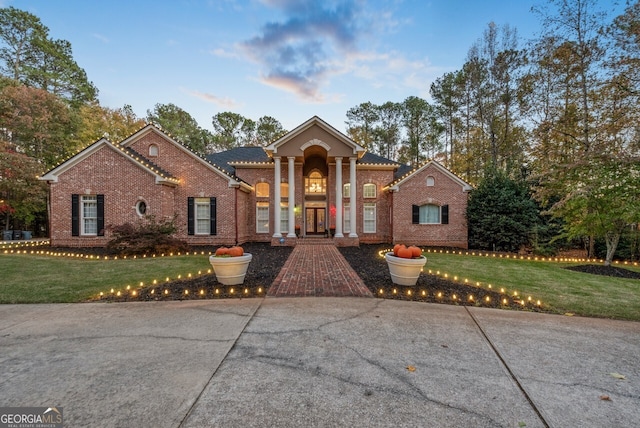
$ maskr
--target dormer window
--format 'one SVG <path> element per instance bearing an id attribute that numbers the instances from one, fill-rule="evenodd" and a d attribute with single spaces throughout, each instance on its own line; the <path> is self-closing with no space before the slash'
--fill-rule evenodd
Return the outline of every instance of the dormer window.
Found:
<path id="1" fill-rule="evenodd" d="M 150 153 L 148 153 L 150 157 L 157 157 L 159 152 L 158 146 L 154 144 L 151 144 L 149 147 L 148 152 Z"/>

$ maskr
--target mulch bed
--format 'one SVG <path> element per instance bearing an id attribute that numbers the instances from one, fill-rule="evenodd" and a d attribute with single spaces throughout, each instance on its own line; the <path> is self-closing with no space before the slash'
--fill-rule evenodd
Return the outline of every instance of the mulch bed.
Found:
<path id="1" fill-rule="evenodd" d="M 565 269 L 591 274 L 605 276 L 624 278 L 633 279 L 640 279 L 640 272 L 638 272 L 623 268 L 614 266 L 605 266 L 601 264 L 596 265 L 589 264 L 583 265 L 567 267 Z"/>
<path id="2" fill-rule="evenodd" d="M 397 286 L 392 283 L 385 259 L 379 255 L 380 251 L 389 248 L 389 245 L 362 245 L 358 247 L 340 247 L 340 252 L 376 298 L 427 302 L 466 306 L 476 306 L 544 312 L 545 308 L 536 305 L 535 301 L 522 301 L 523 296 L 515 296 L 422 272 L 415 287 Z M 130 291 L 122 290 L 121 295 L 110 294 L 90 300 L 111 302 L 136 301 L 191 300 L 227 298 L 240 298 L 263 297 L 287 260 L 293 248 L 272 246 L 268 243 L 245 243 L 242 248 L 253 255 L 244 283 L 239 286 L 225 286 L 217 282 L 215 274 L 206 274 L 190 279 L 175 280 L 158 285 L 137 289 L 134 297 Z M 605 267 L 601 265 L 584 265 L 566 268 L 573 270 L 594 274 L 640 279 L 640 273 L 617 267 Z M 196 248 L 197 251 L 214 252 L 216 247 Z"/>
<path id="3" fill-rule="evenodd" d="M 156 286 L 151 286 L 136 290 L 136 296 L 132 296 L 130 292 L 122 292 L 121 296 L 110 294 L 91 300 L 109 301 L 139 301 L 190 300 L 218 298 L 259 297 L 264 296 L 292 251 L 293 247 L 273 247 L 268 243 L 247 243 L 242 245 L 245 252 L 253 255 L 246 274 L 244 283 L 239 286 L 224 286 L 217 281 L 214 273 L 202 275 L 194 278 L 169 281 Z M 196 248 L 198 252 L 213 253 L 217 247 Z"/>
<path id="4" fill-rule="evenodd" d="M 389 245 L 362 245 L 358 247 L 343 247 L 338 249 L 348 262 L 375 296 L 379 298 L 412 301 L 418 301 L 466 306 L 473 306 L 538 311 L 544 310 L 533 302 L 525 301 L 524 306 L 520 296 L 514 296 L 457 281 L 446 279 L 440 276 L 430 274 L 423 272 L 418 279 L 416 286 L 412 287 L 393 285 L 385 258 L 379 256 L 379 252 L 390 247 Z"/>

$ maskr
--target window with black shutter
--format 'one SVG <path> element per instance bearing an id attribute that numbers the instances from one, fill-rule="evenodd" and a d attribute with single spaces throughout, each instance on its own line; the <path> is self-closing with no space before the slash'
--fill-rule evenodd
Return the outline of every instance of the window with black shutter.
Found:
<path id="1" fill-rule="evenodd" d="M 72 232 L 72 236 L 80 236 L 80 224 L 79 211 L 80 207 L 79 200 L 79 194 L 72 194 L 72 202 L 71 200 L 72 205 L 71 210 L 72 226 L 71 230 Z"/>
<path id="2" fill-rule="evenodd" d="M 188 231 L 188 235 L 194 235 L 195 233 L 195 198 L 191 197 L 188 197 L 188 202 L 187 217 L 188 223 L 187 227 Z"/>
<path id="3" fill-rule="evenodd" d="M 441 224 L 449 224 L 449 206 L 447 205 L 443 205 L 441 208 Z"/>
<path id="4" fill-rule="evenodd" d="M 217 219 L 216 210 L 216 198 L 211 196 L 210 201 L 210 235 L 216 235 L 217 233 L 217 224 L 216 217 Z"/>
<path id="5" fill-rule="evenodd" d="M 97 202 L 97 236 L 105 236 L 104 215 L 104 194 L 100 194 L 96 196 Z"/>

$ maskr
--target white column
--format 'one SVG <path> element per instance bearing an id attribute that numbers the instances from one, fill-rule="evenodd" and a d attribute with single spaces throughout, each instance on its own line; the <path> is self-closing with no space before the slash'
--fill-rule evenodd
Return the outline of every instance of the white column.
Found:
<path id="1" fill-rule="evenodd" d="M 335 176 L 336 182 L 336 222 L 335 237 L 340 238 L 344 237 L 343 232 L 343 212 L 342 189 L 342 157 L 335 157 L 336 165 L 336 172 Z"/>
<path id="2" fill-rule="evenodd" d="M 281 179 L 281 161 L 280 157 L 274 157 L 275 164 L 274 171 L 274 204 L 273 202 L 274 210 L 274 232 L 273 237 L 278 238 L 282 237 L 281 230 L 281 185 L 280 187 Z"/>
<path id="3" fill-rule="evenodd" d="M 349 237 L 358 237 L 356 230 L 357 230 L 356 217 L 357 210 L 356 191 L 357 186 L 356 179 L 356 158 L 350 158 L 350 219 L 350 230 Z"/>
<path id="4" fill-rule="evenodd" d="M 288 219 L 289 229 L 287 237 L 296 237 L 295 230 L 295 163 L 295 157 L 288 157 L 288 185 L 289 183 L 288 192 Z"/>

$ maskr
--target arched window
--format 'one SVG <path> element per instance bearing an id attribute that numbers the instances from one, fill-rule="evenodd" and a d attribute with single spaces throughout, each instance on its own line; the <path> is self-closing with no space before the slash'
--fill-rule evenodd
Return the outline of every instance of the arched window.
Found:
<path id="1" fill-rule="evenodd" d="M 426 182 L 427 186 L 431 187 L 435 185 L 435 180 L 433 176 L 429 176 L 426 178 Z"/>
<path id="2" fill-rule="evenodd" d="M 148 149 L 149 155 L 151 157 L 157 157 L 159 153 L 159 150 L 157 145 L 153 144 L 151 144 Z"/>
<path id="3" fill-rule="evenodd" d="M 256 197 L 262 198 L 263 197 L 269 197 L 269 184 L 264 182 L 259 182 L 261 183 L 257 183 L 255 187 L 256 191 Z"/>
<path id="4" fill-rule="evenodd" d="M 376 198 L 377 195 L 376 190 L 376 185 L 372 183 L 365 183 L 363 187 L 363 197 L 366 198 Z"/>
<path id="5" fill-rule="evenodd" d="M 312 171 L 309 175 L 305 180 L 305 194 L 310 194 L 317 195 L 326 193 L 326 180 L 319 171 Z"/>
<path id="6" fill-rule="evenodd" d="M 284 198 L 288 198 L 289 194 L 289 184 L 287 183 L 281 183 L 281 188 L 280 186 L 281 192 L 281 197 Z"/>

